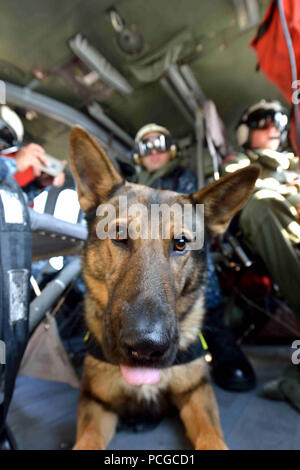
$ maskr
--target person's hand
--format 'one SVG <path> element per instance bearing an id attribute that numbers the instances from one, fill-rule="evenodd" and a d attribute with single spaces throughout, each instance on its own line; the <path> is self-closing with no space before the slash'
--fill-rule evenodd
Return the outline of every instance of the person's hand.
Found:
<path id="1" fill-rule="evenodd" d="M 15 155 L 15 157 L 17 164 L 17 169 L 20 173 L 26 170 L 30 167 L 32 167 L 35 176 L 38 177 L 41 175 L 41 163 L 48 167 L 48 162 L 45 153 L 44 149 L 39 145 L 34 143 L 31 143 L 21 148 Z"/>
<path id="2" fill-rule="evenodd" d="M 296 206 L 297 214 L 298 214 L 299 224 L 300 222 L 300 204 L 299 202 Z"/>
<path id="3" fill-rule="evenodd" d="M 62 172 L 60 174 L 55 177 L 52 184 L 56 187 L 62 187 L 65 181 L 65 174 L 66 173 Z M 64 159 L 62 163 L 65 165 L 67 164 L 67 161 L 65 160 Z"/>
<path id="4" fill-rule="evenodd" d="M 296 178 L 289 182 L 290 185 L 296 187 L 298 192 L 300 191 L 300 178 Z"/>
<path id="5" fill-rule="evenodd" d="M 51 176 L 44 172 L 42 172 L 40 176 L 36 179 L 37 184 L 41 187 L 43 188 L 52 185 L 56 187 L 60 187 L 64 184 L 65 180 L 65 174 L 66 173 L 62 172 L 60 174 L 55 177 Z M 67 162 L 68 161 L 64 160 L 63 162 L 66 166 Z"/>

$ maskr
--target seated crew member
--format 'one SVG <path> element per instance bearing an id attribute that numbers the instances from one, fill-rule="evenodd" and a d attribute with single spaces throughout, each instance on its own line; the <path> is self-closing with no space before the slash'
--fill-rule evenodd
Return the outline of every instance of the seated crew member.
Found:
<path id="1" fill-rule="evenodd" d="M 218 280 L 212 260 L 209 255 L 207 268 L 208 280 L 206 294 L 206 303 L 207 313 L 204 327 L 202 331 L 212 356 L 211 371 L 214 379 L 218 385 L 225 389 L 237 391 L 247 390 L 255 387 L 255 377 L 252 367 L 241 350 L 236 343 L 234 337 L 225 325 L 224 320 L 224 315 L 221 305 L 221 295 Z M 183 193 L 194 193 L 197 189 L 197 177 L 191 170 L 187 169 L 182 157 L 177 152 L 177 146 L 172 141 L 169 130 L 156 124 L 148 124 L 139 130 L 135 138 L 136 146 L 133 156 L 135 164 L 139 166 L 134 182 L 150 186 L 157 189 L 171 190 Z"/>
<path id="2" fill-rule="evenodd" d="M 29 204 L 33 202 L 34 197 L 36 197 L 40 191 L 52 185 L 58 187 L 63 186 L 65 179 L 64 171 L 54 178 L 46 173 L 42 172 L 41 164 L 48 166 L 47 158 L 45 154 L 45 150 L 39 145 L 35 143 L 30 143 L 20 148 L 19 147 L 23 139 L 24 130 L 22 122 L 18 115 L 6 105 L 0 107 L 0 179 L 26 172 L 30 167 L 33 171 L 33 176 L 30 182 L 22 187 L 27 196 Z"/>
<path id="3" fill-rule="evenodd" d="M 253 194 L 242 210 L 239 219 L 239 223 L 244 235 L 244 240 L 253 253 L 258 254 L 263 261 L 272 279 L 278 286 L 300 323 L 300 297 L 299 293 L 300 279 L 300 226 L 299 222 L 300 202 L 299 190 L 300 186 L 299 158 L 290 153 L 281 151 L 281 147 L 287 137 L 288 121 L 287 110 L 277 101 L 268 101 L 262 100 L 246 110 L 243 114 L 237 126 L 237 140 L 241 150 L 234 158 L 224 165 L 224 172 L 229 173 L 253 163 L 259 163 L 262 169 L 262 173 L 256 184 Z M 300 410 L 300 373 L 299 365 L 291 367 L 283 378 L 273 382 L 274 397 L 285 397 Z M 270 391 L 267 384 L 266 393 Z"/>

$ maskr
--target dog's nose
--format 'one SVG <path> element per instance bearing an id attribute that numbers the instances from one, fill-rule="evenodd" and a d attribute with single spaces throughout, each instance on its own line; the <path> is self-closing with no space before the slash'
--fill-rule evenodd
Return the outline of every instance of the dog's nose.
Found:
<path id="1" fill-rule="evenodd" d="M 120 342 L 121 346 L 128 356 L 134 358 L 142 360 L 152 359 L 152 360 L 161 358 L 168 349 L 170 345 L 169 339 L 167 335 L 163 333 L 158 333 L 153 331 L 147 333 L 143 332 L 143 333 L 137 331 L 133 329 L 123 332 Z"/>

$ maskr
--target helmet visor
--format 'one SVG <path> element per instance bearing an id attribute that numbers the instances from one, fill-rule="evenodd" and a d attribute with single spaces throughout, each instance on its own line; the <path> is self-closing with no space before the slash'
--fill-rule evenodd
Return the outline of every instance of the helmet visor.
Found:
<path id="1" fill-rule="evenodd" d="M 154 136 L 148 137 L 150 138 L 143 139 L 139 142 L 138 143 L 138 152 L 141 157 L 145 157 L 151 155 L 153 149 L 154 149 L 159 153 L 163 153 L 169 150 L 171 146 L 171 139 L 167 136 L 160 134 L 161 135 Z"/>
<path id="2" fill-rule="evenodd" d="M 0 150 L 6 149 L 17 145 L 18 144 L 18 140 L 16 134 L 13 129 L 2 120 L 0 118 Z"/>
<path id="3" fill-rule="evenodd" d="M 247 123 L 251 129 L 265 129 L 273 125 L 282 133 L 287 127 L 288 123 L 288 115 L 280 111 L 275 111 L 271 109 L 269 110 L 264 109 L 260 109 L 255 111 L 249 115 L 247 119 Z"/>

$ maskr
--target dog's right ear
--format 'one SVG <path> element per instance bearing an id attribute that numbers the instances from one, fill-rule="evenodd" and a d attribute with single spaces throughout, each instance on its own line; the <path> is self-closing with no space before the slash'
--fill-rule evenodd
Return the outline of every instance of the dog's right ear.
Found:
<path id="1" fill-rule="evenodd" d="M 225 176 L 211 184 L 205 188 L 191 195 L 192 201 L 199 204 L 204 204 L 205 223 L 212 235 L 219 235 L 225 232 L 229 224 L 231 219 L 238 210 L 244 205 L 251 194 L 254 188 L 256 180 L 259 176 L 261 168 L 257 165 L 252 165 Z"/>
<path id="2" fill-rule="evenodd" d="M 86 212 L 97 206 L 108 198 L 110 194 L 117 186 L 121 185 L 124 181 L 111 162 L 104 150 L 95 139 L 89 133 L 79 126 L 75 126 L 72 131 L 70 145 L 70 157 L 72 170 L 77 183 L 77 188 L 79 200 L 82 210 Z"/>

